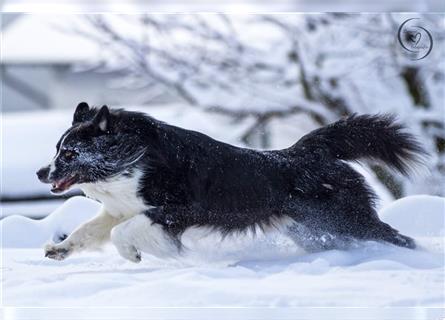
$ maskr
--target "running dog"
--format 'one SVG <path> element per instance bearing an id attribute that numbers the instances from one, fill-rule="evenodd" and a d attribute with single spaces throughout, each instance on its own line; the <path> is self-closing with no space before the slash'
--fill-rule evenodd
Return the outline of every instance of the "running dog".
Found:
<path id="1" fill-rule="evenodd" d="M 100 246 L 109 240 L 115 245 L 121 256 L 134 262 L 141 261 L 141 251 L 160 257 L 179 254 L 183 248 L 181 237 L 185 230 L 194 227 L 207 227 L 223 235 L 243 231 L 277 227 L 309 252 L 347 247 L 356 240 L 382 241 L 406 248 L 415 248 L 415 241 L 379 220 L 374 204 L 376 197 L 361 175 L 346 162 L 368 158 L 379 160 L 402 174 L 408 174 L 412 166 L 421 161 L 425 152 L 412 135 L 390 115 L 354 115 L 311 132 L 285 150 L 261 151 L 236 147 L 213 139 L 201 133 L 173 126 L 157 120 L 143 113 L 94 107 L 82 102 L 76 108 L 71 126 L 62 136 L 57 144 L 57 153 L 51 163 L 36 172 L 42 182 L 52 184 L 52 193 L 61 193 L 71 188 L 78 187 L 88 196 L 101 202 L 104 207 L 95 218 L 79 227 L 61 243 L 46 245 L 44 254 L 51 259 L 62 260 L 77 251 Z"/>

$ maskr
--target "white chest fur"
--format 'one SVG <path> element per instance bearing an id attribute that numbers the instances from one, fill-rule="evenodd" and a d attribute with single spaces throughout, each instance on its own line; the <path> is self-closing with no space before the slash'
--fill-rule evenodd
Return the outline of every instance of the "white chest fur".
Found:
<path id="1" fill-rule="evenodd" d="M 133 174 L 132 178 L 121 175 L 104 182 L 79 185 L 83 192 L 89 197 L 99 201 L 103 204 L 106 211 L 111 215 L 117 218 L 121 218 L 128 219 L 140 213 L 149 208 L 149 206 L 145 205 L 141 197 L 138 196 L 138 191 L 139 181 L 142 174 L 139 170 Z"/>

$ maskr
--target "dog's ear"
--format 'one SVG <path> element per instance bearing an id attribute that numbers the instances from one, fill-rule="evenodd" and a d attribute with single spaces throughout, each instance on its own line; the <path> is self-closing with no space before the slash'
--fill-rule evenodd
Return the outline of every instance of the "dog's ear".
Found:
<path id="1" fill-rule="evenodd" d="M 76 108 L 75 112 L 74 112 L 72 124 L 80 123 L 85 121 L 87 116 L 90 109 L 89 105 L 85 102 L 80 102 Z"/>
<path id="2" fill-rule="evenodd" d="M 110 112 L 107 106 L 105 104 L 98 112 L 94 118 L 93 121 L 94 125 L 102 132 L 108 132 L 110 129 Z"/>

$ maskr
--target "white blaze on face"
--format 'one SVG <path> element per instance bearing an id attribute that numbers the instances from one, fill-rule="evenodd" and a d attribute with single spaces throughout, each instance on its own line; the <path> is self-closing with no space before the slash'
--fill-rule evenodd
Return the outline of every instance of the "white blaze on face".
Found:
<path id="1" fill-rule="evenodd" d="M 61 151 L 63 147 L 63 144 L 68 135 L 69 135 L 70 131 L 68 131 L 63 137 L 60 144 L 59 149 L 57 153 L 53 159 L 49 166 L 49 170 L 48 177 L 50 177 L 52 173 L 56 170 L 56 167 L 55 162 L 58 157 L 59 156 Z"/>
<path id="2" fill-rule="evenodd" d="M 51 162 L 49 166 L 49 170 L 48 177 L 54 172 L 56 168 L 55 167 L 55 158 L 57 157 L 55 157 L 52 162 Z"/>

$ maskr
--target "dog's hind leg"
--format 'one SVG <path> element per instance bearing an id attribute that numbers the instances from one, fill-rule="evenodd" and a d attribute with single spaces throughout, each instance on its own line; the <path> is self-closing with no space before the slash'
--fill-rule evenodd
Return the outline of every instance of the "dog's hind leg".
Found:
<path id="1" fill-rule="evenodd" d="M 356 236 L 365 240 L 384 241 L 398 246 L 407 248 L 411 249 L 415 249 L 416 245 L 415 240 L 411 238 L 400 233 L 398 231 L 387 224 L 379 220 L 376 220 L 370 225 L 368 230 L 364 234 Z"/>
<path id="2" fill-rule="evenodd" d="M 155 222 L 145 214 L 142 213 L 118 225 L 111 230 L 111 240 L 122 257 L 133 262 L 139 262 L 141 259 L 141 252 L 143 252 L 159 257 L 173 256 L 178 253 L 178 246 L 174 239 L 165 230 L 164 226 Z"/>
<path id="3" fill-rule="evenodd" d="M 287 229 L 287 235 L 298 245 L 310 252 L 327 250 L 332 249 L 347 249 L 356 245 L 358 240 L 365 241 L 383 241 L 403 247 L 412 249 L 416 247 L 415 241 L 407 236 L 401 234 L 387 224 L 381 221 L 373 208 L 368 206 L 357 207 L 349 209 L 338 207 L 334 201 L 330 206 L 300 205 L 300 211 L 305 208 L 305 214 L 303 219 L 301 215 L 294 218 L 296 222 Z"/>
<path id="4" fill-rule="evenodd" d="M 303 249 L 308 252 L 316 252 L 335 249 L 346 249 L 351 247 L 354 242 L 353 238 L 322 230 L 314 228 L 311 228 L 300 223 L 294 223 L 287 228 L 286 233 L 297 245 Z"/>

